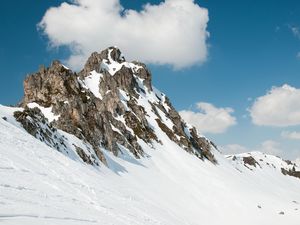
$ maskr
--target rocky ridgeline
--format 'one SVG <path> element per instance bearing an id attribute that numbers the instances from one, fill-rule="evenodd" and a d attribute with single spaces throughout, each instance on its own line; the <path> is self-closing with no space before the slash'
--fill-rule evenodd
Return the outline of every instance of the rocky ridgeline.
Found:
<path id="1" fill-rule="evenodd" d="M 265 154 L 261 152 L 249 152 L 247 153 L 243 153 L 235 155 L 230 155 L 226 157 L 236 166 L 234 167 L 240 171 L 241 171 L 245 168 L 248 170 L 252 171 L 263 170 L 265 171 L 270 170 L 275 170 L 282 173 L 284 175 L 292 176 L 295 177 L 300 178 L 300 166 L 293 162 L 289 160 L 285 160 L 277 156 L 276 156 Z"/>
<path id="2" fill-rule="evenodd" d="M 95 52 L 88 59 L 82 71 L 75 73 L 63 65 L 58 61 L 54 61 L 49 68 L 41 67 L 38 72 L 30 75 L 24 80 L 24 90 L 25 94 L 20 106 L 24 108 L 24 112 L 16 112 L 15 117 L 29 133 L 45 142 L 52 147 L 59 146 L 66 146 L 66 144 L 59 145 L 54 143 L 64 143 L 63 137 L 45 131 L 45 126 L 49 131 L 61 130 L 75 136 L 92 148 L 94 152 L 87 152 L 75 145 L 77 153 L 82 160 L 90 164 L 97 164 L 96 157 L 105 164 L 105 157 L 101 149 L 110 151 L 117 156 L 122 153 L 122 149 L 126 148 L 137 158 L 144 157 L 144 151 L 141 142 L 153 147 L 154 143 L 164 144 L 160 136 L 160 132 L 166 134 L 168 138 L 180 146 L 186 151 L 195 155 L 201 159 L 207 159 L 212 162 L 216 163 L 212 150 L 214 146 L 212 142 L 198 135 L 196 129 L 187 126 L 165 95 L 152 87 L 151 75 L 145 64 L 138 62 L 127 63 L 118 48 L 111 47 L 99 53 Z"/>

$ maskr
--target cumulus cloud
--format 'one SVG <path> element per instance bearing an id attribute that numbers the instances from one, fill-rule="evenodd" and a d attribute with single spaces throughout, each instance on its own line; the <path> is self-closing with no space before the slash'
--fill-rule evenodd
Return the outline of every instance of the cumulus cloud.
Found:
<path id="1" fill-rule="evenodd" d="M 250 150 L 244 146 L 237 144 L 228 144 L 230 145 L 221 146 L 219 147 L 222 153 L 223 152 L 225 154 L 236 154 L 243 153 L 251 151 Z"/>
<path id="2" fill-rule="evenodd" d="M 259 152 L 263 152 L 263 153 L 277 156 L 281 157 L 284 159 L 297 160 L 298 158 L 300 164 L 299 149 L 297 148 L 291 148 L 286 146 L 289 146 L 285 143 L 281 143 L 277 141 L 271 140 L 265 140 L 254 147 L 250 147 L 238 144 L 230 144 L 217 147 L 226 155 L 230 155 L 249 152 L 257 151 Z"/>
<path id="3" fill-rule="evenodd" d="M 272 140 L 266 140 L 266 142 L 265 140 L 257 150 L 263 152 L 267 154 L 276 155 L 278 156 L 282 154 L 283 150 L 281 148 L 280 143 L 277 142 Z"/>
<path id="4" fill-rule="evenodd" d="M 289 26 L 290 30 L 291 30 L 295 37 L 300 38 L 300 28 L 296 26 Z"/>
<path id="5" fill-rule="evenodd" d="M 68 64 L 73 68 L 80 68 L 91 52 L 101 50 L 113 45 L 117 45 L 129 60 L 136 59 L 147 63 L 160 64 L 167 64 L 171 65 L 175 68 L 181 68 L 205 62 L 207 55 L 207 39 L 209 35 L 207 31 L 208 15 L 207 9 L 201 7 L 192 0 L 166 0 L 157 5 L 148 4 L 144 5 L 141 11 L 132 10 L 123 8 L 119 0 L 74 0 L 70 3 L 63 3 L 59 6 L 48 9 L 39 25 L 42 30 L 48 37 L 52 46 L 66 46 L 70 48 L 72 54 L 68 60 Z"/>
<path id="6" fill-rule="evenodd" d="M 274 126 L 278 127 L 282 127 L 296 125 L 300 125 L 300 90 L 286 84 L 281 87 L 273 87 L 267 94 L 256 99 L 253 104 L 249 110 L 253 123 L 257 125 Z"/>
<path id="7" fill-rule="evenodd" d="M 292 131 L 283 131 L 281 134 L 282 137 L 287 139 L 296 140 L 300 140 L 300 132 Z"/>
<path id="8" fill-rule="evenodd" d="M 222 133 L 226 131 L 229 127 L 235 125 L 236 123 L 236 118 L 231 115 L 234 111 L 232 108 L 218 108 L 213 105 L 209 103 L 204 102 L 200 102 L 196 104 L 197 108 L 201 111 L 197 112 L 186 110 L 184 110 L 179 112 L 183 119 L 190 124 L 196 127 L 200 132 L 205 133 Z"/>
<path id="9" fill-rule="evenodd" d="M 257 147 L 252 149 L 251 149 L 241 145 L 237 144 L 231 144 L 220 147 L 221 151 L 225 154 L 236 154 L 254 151 L 257 151 L 262 152 L 267 154 L 276 155 L 282 155 L 283 153 L 283 149 L 282 151 L 280 143 L 277 142 L 272 140 L 267 140 L 263 142 Z"/>

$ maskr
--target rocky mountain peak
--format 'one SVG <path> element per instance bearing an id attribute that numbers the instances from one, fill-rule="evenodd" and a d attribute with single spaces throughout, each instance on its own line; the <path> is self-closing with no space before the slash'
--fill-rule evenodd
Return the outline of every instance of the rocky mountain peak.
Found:
<path id="1" fill-rule="evenodd" d="M 77 74 L 63 65 L 58 61 L 54 61 L 49 68 L 41 67 L 39 71 L 28 76 L 24 82 L 24 97 L 20 105 L 25 108 L 24 112 L 26 116 L 21 113 L 17 113 L 18 121 L 26 127 L 35 127 L 28 132 L 35 136 L 39 135 L 42 131 L 36 127 L 41 123 L 35 120 L 43 116 L 34 116 L 34 108 L 39 108 L 51 127 L 76 136 L 90 147 L 85 150 L 76 146 L 77 154 L 86 162 L 94 164 L 96 158 L 105 163 L 104 151 L 110 151 L 115 155 L 123 154 L 124 149 L 128 150 L 137 158 L 143 157 L 145 153 L 142 146 L 145 144 L 154 148 L 164 143 L 165 138 L 179 145 L 182 149 L 191 153 L 202 159 L 207 159 L 216 164 L 213 153 L 214 145 L 207 139 L 198 135 L 196 129 L 189 126 L 183 121 L 166 96 L 152 86 L 150 73 L 145 64 L 138 62 L 127 62 L 118 48 L 111 47 L 99 53 L 94 52 L 88 59 L 82 71 Z M 34 132 L 38 129 L 38 134 Z"/>
<path id="2" fill-rule="evenodd" d="M 93 52 L 86 62 L 84 67 L 82 71 L 81 72 L 82 74 L 86 74 L 94 70 L 97 72 L 101 72 L 102 68 L 101 64 L 104 62 L 107 64 L 117 63 L 120 64 L 126 61 L 120 50 L 116 47 L 110 47 L 104 50 L 99 53 L 97 52 Z"/>

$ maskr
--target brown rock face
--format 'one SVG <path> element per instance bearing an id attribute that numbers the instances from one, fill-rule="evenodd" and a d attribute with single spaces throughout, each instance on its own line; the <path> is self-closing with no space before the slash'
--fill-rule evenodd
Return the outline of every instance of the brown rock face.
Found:
<path id="1" fill-rule="evenodd" d="M 300 179 L 300 171 L 296 171 L 294 166 L 293 169 L 287 170 L 283 168 L 281 168 L 281 170 L 282 174 L 292 176 Z"/>
<path id="2" fill-rule="evenodd" d="M 95 52 L 88 59 L 83 70 L 76 74 L 57 61 L 53 62 L 49 68 L 42 67 L 38 72 L 27 77 L 24 82 L 24 88 L 25 96 L 20 106 L 25 107 L 30 103 L 36 103 L 45 108 L 52 107 L 52 113 L 60 116 L 50 124 L 54 127 L 74 135 L 80 139 L 87 141 L 94 149 L 101 161 L 105 161 L 103 154 L 99 153 L 101 146 L 117 156 L 121 151 L 120 146 L 127 148 L 137 159 L 145 154 L 140 144 L 141 140 L 151 146 L 154 142 L 161 143 L 160 139 L 155 131 L 154 126 L 158 126 L 170 139 L 187 151 L 194 154 L 201 159 L 205 158 L 216 164 L 214 156 L 211 151 L 212 143 L 203 137 L 199 137 L 195 129 L 189 129 L 164 94 L 153 90 L 151 82 L 151 75 L 145 64 L 137 62 L 127 63 L 118 48 L 111 47 L 99 53 Z M 86 156 L 83 150 L 77 146 L 76 150 L 79 156 L 87 163 L 91 163 L 91 159 Z M 150 115 L 157 117 L 150 121 Z M 150 124 L 154 120 L 158 124 Z M 168 126 L 166 120 L 173 125 Z"/>
<path id="3" fill-rule="evenodd" d="M 23 127 L 27 132 L 47 145 L 66 155 L 71 156 L 74 160 L 76 157 L 70 155 L 73 147 L 79 158 L 88 164 L 95 165 L 99 165 L 98 160 L 106 164 L 105 158 L 102 152 L 97 148 L 90 149 L 92 148 L 86 143 L 84 147 L 87 149 L 88 154 L 81 148 L 70 142 L 67 138 L 62 135 L 58 131 L 51 123 L 49 124 L 47 119 L 44 116 L 40 109 L 36 107 L 31 109 L 26 106 L 23 111 L 17 111 L 13 114 L 16 119 Z M 83 144 L 88 142 L 82 137 Z"/>
<path id="4" fill-rule="evenodd" d="M 251 156 L 247 156 L 249 157 L 243 157 L 243 161 L 245 165 L 247 164 L 248 165 L 256 167 L 257 164 L 259 167 L 259 163 Z"/>

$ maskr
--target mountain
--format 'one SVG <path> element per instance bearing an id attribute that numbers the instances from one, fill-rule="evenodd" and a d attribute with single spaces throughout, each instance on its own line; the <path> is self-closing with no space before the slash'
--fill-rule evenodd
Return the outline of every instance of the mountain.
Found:
<path id="1" fill-rule="evenodd" d="M 255 152 L 226 156 L 221 154 L 214 143 L 198 133 L 196 129 L 185 123 L 170 102 L 167 96 L 152 86 L 150 73 L 145 64 L 138 62 L 127 62 L 118 48 L 112 47 L 98 53 L 92 53 L 81 72 L 76 73 L 55 60 L 49 68 L 41 67 L 38 72 L 27 76 L 24 82 L 24 97 L 18 107 L 0 106 L 0 224 L 115 224 L 134 225 L 138 224 L 191 225 L 230 225 L 253 225 L 278 224 L 298 225 L 300 221 L 300 193 L 299 164 L 266 154 Z"/>
<path id="2" fill-rule="evenodd" d="M 30 134 L 41 139 L 51 139 L 52 143 L 62 142 L 60 135 L 55 135 L 59 140 L 47 137 L 48 132 L 44 132 L 40 122 L 44 121 L 47 127 L 58 129 L 73 135 L 80 139 L 87 146 L 82 148 L 72 143 L 78 155 L 87 163 L 97 165 L 101 162 L 107 164 L 102 148 L 110 151 L 116 156 L 123 154 L 124 149 L 129 150 L 137 159 L 144 156 L 143 143 L 152 147 L 155 142 L 164 145 L 158 132 L 162 132 L 186 151 L 202 159 L 207 159 L 212 162 L 216 163 L 212 152 L 214 148 L 212 143 L 204 137 L 198 135 L 196 129 L 186 125 L 165 95 L 153 87 L 151 83 L 151 74 L 144 64 L 137 62 L 126 62 L 119 49 L 112 47 L 98 53 L 93 53 L 87 61 L 82 71 L 78 73 L 73 72 L 56 60 L 49 68 L 41 67 L 38 72 L 28 76 L 24 82 L 25 97 L 19 105 L 26 110 L 14 113 L 17 119 Z M 66 152 L 65 144 L 55 147 L 60 151 Z M 37 113 L 38 108 L 42 113 Z"/>
<path id="3" fill-rule="evenodd" d="M 289 160 L 284 160 L 277 156 L 269 155 L 265 154 L 261 152 L 250 152 L 248 153 L 239 154 L 235 155 L 227 156 L 228 159 L 232 160 L 234 167 L 240 171 L 244 170 L 246 168 L 249 170 L 254 171 L 265 170 L 263 171 L 270 170 L 274 170 L 279 172 L 277 173 L 281 173 L 284 175 L 292 176 L 300 179 L 300 166 L 297 162 L 293 162 Z"/>

